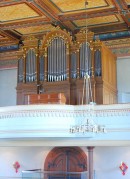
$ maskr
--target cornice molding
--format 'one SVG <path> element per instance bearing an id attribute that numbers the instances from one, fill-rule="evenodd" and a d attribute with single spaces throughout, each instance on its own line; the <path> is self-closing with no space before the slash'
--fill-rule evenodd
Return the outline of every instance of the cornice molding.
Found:
<path id="1" fill-rule="evenodd" d="M 16 68 L 18 63 L 17 51 L 7 51 L 9 52 L 0 53 L 0 69 L 7 69 Z"/>
<path id="2" fill-rule="evenodd" d="M 19 106 L 1 107 L 0 110 L 0 141 L 3 139 L 8 140 L 12 139 L 16 140 L 19 139 L 26 140 L 30 139 L 38 140 L 39 138 L 52 140 L 52 138 L 61 143 L 65 140 L 72 140 L 72 139 L 77 141 L 77 145 L 80 145 L 80 141 L 82 141 L 85 137 L 85 141 L 83 141 L 82 146 L 86 145 L 86 141 L 92 142 L 93 145 L 95 141 L 98 141 L 97 146 L 101 144 L 101 142 L 106 141 L 115 141 L 130 140 L 130 104 L 104 105 L 97 105 L 93 106 L 93 112 L 91 112 L 91 105 L 75 106 L 69 105 L 54 105 L 48 104 L 50 105 L 27 105 Z M 84 126 L 87 119 L 92 119 L 94 123 L 100 127 L 105 127 L 105 133 L 94 133 L 90 132 L 80 133 L 70 133 L 70 127 L 79 125 L 83 124 Z M 72 146 L 74 145 L 72 142 Z"/>
<path id="3" fill-rule="evenodd" d="M 28 117 L 69 117 L 82 117 L 91 116 L 90 111 L 93 110 L 93 115 L 99 117 L 121 116 L 128 116 L 130 112 L 130 104 L 117 104 L 115 105 L 99 105 L 91 106 L 87 105 L 83 106 L 79 106 L 61 105 L 36 105 L 30 106 L 28 105 L 20 106 L 4 107 L 0 108 L 0 119 L 9 118 Z"/>
<path id="4" fill-rule="evenodd" d="M 0 53 L 0 61 L 7 60 L 11 61 L 12 60 L 17 60 L 18 59 L 17 55 L 17 51 L 7 51 L 9 52 Z"/>
<path id="5" fill-rule="evenodd" d="M 126 47 L 130 47 L 130 38 L 126 38 L 128 39 L 125 38 L 123 39 L 118 39 L 114 40 L 104 41 L 104 44 L 110 48 L 119 48 Z"/>

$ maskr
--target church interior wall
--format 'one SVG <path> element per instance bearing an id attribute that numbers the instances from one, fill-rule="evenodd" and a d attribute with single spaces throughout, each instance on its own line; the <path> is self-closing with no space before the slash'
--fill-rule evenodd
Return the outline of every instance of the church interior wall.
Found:
<path id="1" fill-rule="evenodd" d="M 130 101 L 130 82 L 129 84 L 130 78 L 129 72 L 130 70 L 129 68 L 130 64 L 130 57 L 121 57 L 123 58 L 118 58 L 117 61 L 117 81 L 118 97 L 118 103 L 129 103 Z"/>
<path id="2" fill-rule="evenodd" d="M 17 69 L 15 68 L 11 69 L 6 69 L 0 70 L 0 106 L 12 106 L 16 105 L 16 93 L 17 77 Z"/>
<path id="3" fill-rule="evenodd" d="M 41 146 L 35 146 L 35 144 L 34 143 L 34 147 L 16 147 L 18 146 L 12 147 L 0 147 L 0 157 L 1 161 L 0 166 L 1 170 L 0 174 L 0 178 L 4 179 L 5 178 L 7 179 L 16 177 L 21 179 L 22 177 L 22 171 L 26 170 L 39 169 L 44 169 L 44 164 L 46 157 L 53 147 Z M 117 178 L 121 179 L 126 178 L 124 179 L 129 179 L 130 175 L 130 171 L 128 167 L 128 170 L 127 170 L 125 175 L 121 175 L 123 174 L 119 168 L 121 162 L 125 162 L 129 168 L 130 164 L 130 159 L 129 161 L 130 155 L 130 147 L 119 147 L 121 146 L 115 147 L 109 147 L 105 146 L 107 147 L 95 147 L 93 151 L 94 173 L 95 178 L 93 179 L 109 179 L 109 178 L 113 179 Z M 15 161 L 19 161 L 20 167 L 17 173 L 16 173 L 14 168 L 13 165 Z M 87 154 L 87 147 L 81 147 L 83 151 Z"/>
<path id="4" fill-rule="evenodd" d="M 123 174 L 122 176 L 121 169 L 120 171 L 119 167 L 122 161 L 123 162 L 129 166 L 130 164 L 129 158 L 130 154 L 130 148 L 128 147 L 123 147 L 117 146 L 119 147 L 96 147 L 94 150 L 94 163 L 95 175 L 95 179 L 114 179 L 114 178 L 118 179 L 129 178 L 130 174 L 129 168 L 124 176 Z"/>

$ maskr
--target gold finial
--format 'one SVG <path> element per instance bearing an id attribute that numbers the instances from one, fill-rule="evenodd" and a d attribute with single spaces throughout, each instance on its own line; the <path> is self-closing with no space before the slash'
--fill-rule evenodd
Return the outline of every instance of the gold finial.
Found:
<path id="1" fill-rule="evenodd" d="M 88 4 L 88 1 L 86 0 L 85 1 L 85 6 L 89 5 Z"/>

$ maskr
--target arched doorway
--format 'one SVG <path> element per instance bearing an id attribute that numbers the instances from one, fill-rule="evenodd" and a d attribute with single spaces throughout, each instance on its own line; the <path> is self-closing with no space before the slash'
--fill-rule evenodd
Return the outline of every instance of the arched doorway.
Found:
<path id="1" fill-rule="evenodd" d="M 56 147 L 51 150 L 46 158 L 44 166 L 44 171 L 47 171 L 52 172 L 53 170 L 53 174 L 51 173 L 48 178 L 51 179 L 80 179 L 81 177 L 81 173 L 79 172 L 87 171 L 87 157 L 86 155 L 82 149 L 78 147 Z"/>

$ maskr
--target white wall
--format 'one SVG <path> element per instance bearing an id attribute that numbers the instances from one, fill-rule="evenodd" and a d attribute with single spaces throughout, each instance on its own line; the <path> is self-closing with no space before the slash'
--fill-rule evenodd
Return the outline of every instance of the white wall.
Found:
<path id="1" fill-rule="evenodd" d="M 4 179 L 8 179 L 8 177 L 20 177 L 21 179 L 22 175 L 21 173 L 23 170 L 34 169 L 43 169 L 44 167 L 44 162 L 46 157 L 48 153 L 52 148 L 50 147 L 0 147 L 0 174 L 0 178 Z M 130 147 L 95 147 L 94 150 L 94 161 L 95 179 L 129 179 L 130 177 L 130 159 Z M 127 174 L 123 176 L 119 168 L 121 161 L 125 162 L 128 166 L 129 167 L 126 173 Z M 13 163 L 16 161 L 20 162 L 21 167 L 18 173 L 16 173 L 13 167 Z M 87 155 L 87 149 L 88 148 L 84 147 L 82 149 L 84 150 Z"/>
<path id="2" fill-rule="evenodd" d="M 44 161 L 47 154 L 50 150 L 50 148 L 48 147 L 0 147 L 0 178 L 7 179 L 9 178 L 7 177 L 22 177 L 22 172 L 23 170 L 38 169 L 43 169 L 44 167 Z M 14 168 L 13 165 L 17 160 L 20 164 L 20 168 L 18 171 L 18 173 L 16 173 Z"/>
<path id="3" fill-rule="evenodd" d="M 8 69 L 0 70 L 0 106 L 11 106 L 16 105 L 16 93 L 17 77 L 17 69 L 15 68 L 13 69 Z"/>
<path id="4" fill-rule="evenodd" d="M 118 58 L 117 61 L 117 81 L 118 97 L 118 103 L 129 103 L 130 101 L 130 57 L 124 57 L 122 58 Z"/>
<path id="5" fill-rule="evenodd" d="M 96 178 L 94 179 L 129 179 L 130 177 L 130 169 L 127 170 L 126 175 L 122 175 L 122 173 L 119 167 L 121 163 L 121 161 L 126 163 L 128 166 L 129 168 L 130 164 L 130 159 L 129 161 L 130 155 L 130 147 L 97 147 L 95 148 L 94 157 L 94 168 L 96 171 Z"/>

